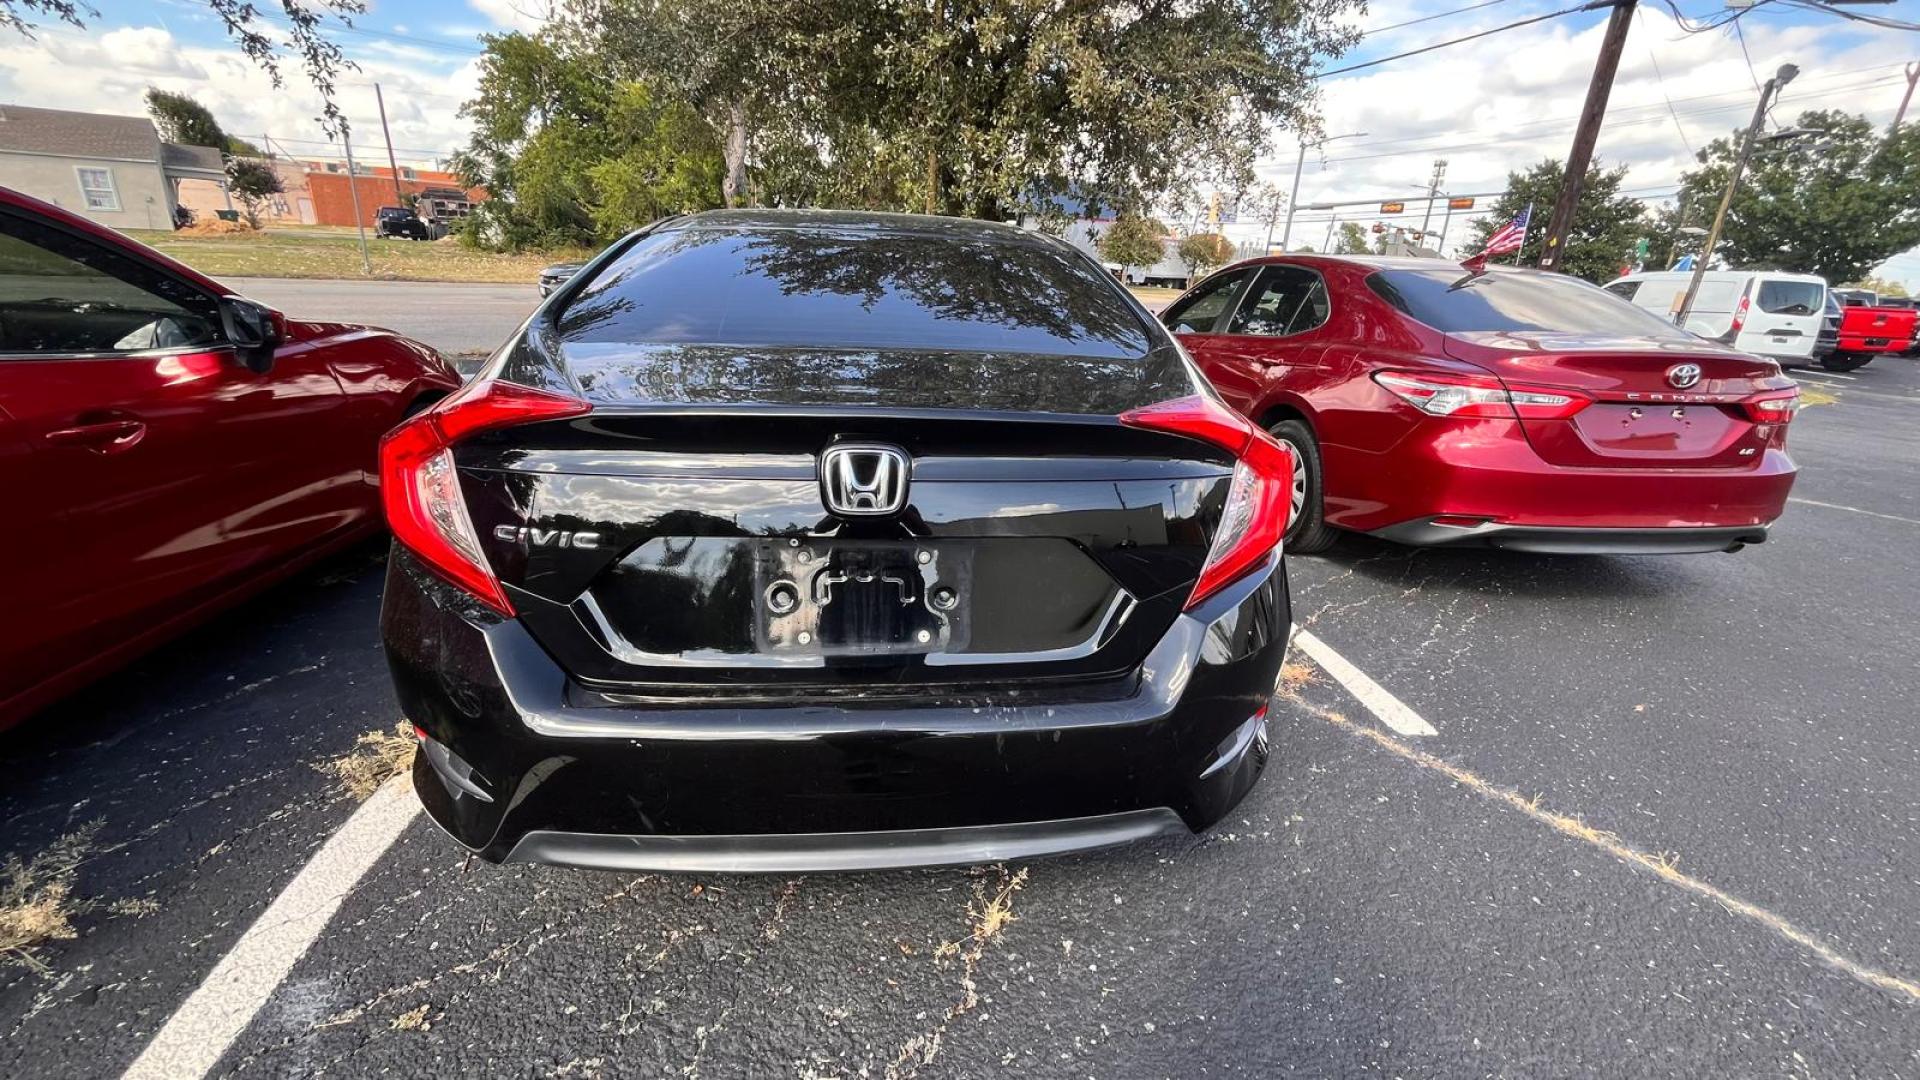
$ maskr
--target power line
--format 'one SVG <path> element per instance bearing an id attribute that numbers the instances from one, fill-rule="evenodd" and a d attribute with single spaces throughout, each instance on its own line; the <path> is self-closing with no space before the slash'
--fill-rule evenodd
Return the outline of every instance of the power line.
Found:
<path id="1" fill-rule="evenodd" d="M 1592 0 L 1588 3 L 1517 21 L 1483 31 L 1388 56 L 1318 73 L 1313 78 L 1320 79 L 1376 66 L 1397 60 L 1419 55 L 1541 22 L 1585 11 L 1613 8 L 1615 0 Z"/>
<path id="2" fill-rule="evenodd" d="M 1666 90 L 1663 75 L 1660 70 L 1652 45 L 1648 42 L 1645 47 L 1656 78 L 1656 84 L 1674 121 L 1677 133 L 1689 156 L 1693 156 L 1695 152 L 1687 138 L 1683 125 L 1671 99 Z M 1635 14 L 1644 29 L 1645 25 L 1644 10 L 1636 8 Z"/>
<path id="3" fill-rule="evenodd" d="M 1507 2 L 1507 0 L 1483 0 L 1483 2 L 1461 8 L 1429 15 L 1385 26 L 1370 28 L 1362 31 L 1361 38 L 1374 36 L 1385 32 L 1477 10 L 1497 4 Z"/>

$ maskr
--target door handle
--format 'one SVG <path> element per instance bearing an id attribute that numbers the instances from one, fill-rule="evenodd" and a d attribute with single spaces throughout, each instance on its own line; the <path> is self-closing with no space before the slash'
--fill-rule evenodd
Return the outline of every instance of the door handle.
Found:
<path id="1" fill-rule="evenodd" d="M 130 448 L 144 436 L 147 426 L 142 422 L 130 419 L 117 419 L 81 424 L 47 432 L 45 438 L 48 443 L 57 446 L 84 446 L 106 453 Z"/>

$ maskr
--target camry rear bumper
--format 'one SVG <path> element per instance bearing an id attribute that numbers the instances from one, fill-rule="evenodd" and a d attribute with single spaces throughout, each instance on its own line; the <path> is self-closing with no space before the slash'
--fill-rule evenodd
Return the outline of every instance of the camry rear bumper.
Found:
<path id="1" fill-rule="evenodd" d="M 1023 688 L 958 688 L 890 696 L 884 684 L 859 698 L 731 701 L 719 695 L 665 699 L 584 686 L 567 675 L 519 623 L 480 612 L 396 547 L 390 563 L 383 619 L 386 648 L 403 710 L 431 741 L 413 768 L 416 789 L 429 815 L 460 843 L 485 858 L 629 870 L 791 872 L 965 863 L 1047 855 L 1209 827 L 1227 813 L 1255 783 L 1268 759 L 1266 712 L 1285 651 L 1290 617 L 1284 570 L 1278 560 L 1178 619 L 1138 667 L 1124 678 Z"/>
<path id="2" fill-rule="evenodd" d="M 1545 554 L 1594 554 L 1627 555 L 1731 552 L 1767 540 L 1767 525 L 1677 528 L 1614 528 L 1522 526 L 1483 521 L 1473 525 L 1456 524 L 1428 517 L 1373 531 L 1371 535 L 1398 543 L 1420 546 L 1477 547 Z"/>

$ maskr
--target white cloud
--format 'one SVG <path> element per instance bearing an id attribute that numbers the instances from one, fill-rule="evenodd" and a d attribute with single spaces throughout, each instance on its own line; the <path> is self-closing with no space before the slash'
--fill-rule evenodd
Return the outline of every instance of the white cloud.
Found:
<path id="1" fill-rule="evenodd" d="M 43 29 L 34 39 L 0 35 L 0 102 L 124 115 L 144 114 L 143 95 L 148 86 L 186 93 L 208 107 L 228 132 L 258 142 L 263 132 L 296 156 L 339 157 L 338 143 L 329 144 L 317 119 L 323 110 L 320 96 L 309 84 L 296 58 L 282 58 L 284 85 L 276 90 L 268 77 L 230 46 L 186 46 L 160 27 L 128 27 L 97 35 Z M 464 146 L 470 126 L 456 116 L 461 102 L 472 96 L 477 84 L 477 58 L 463 62 L 457 57 L 369 47 L 350 42 L 362 69 L 341 74 L 336 100 L 350 120 L 356 156 L 385 157 L 372 83 L 381 83 L 398 158 L 425 165 Z"/>
<path id="2" fill-rule="evenodd" d="M 1424 188 L 1435 158 L 1448 159 L 1445 188 L 1459 193 L 1500 191 L 1508 174 L 1550 157 L 1565 160 L 1603 32 L 1603 22 L 1574 32 L 1560 19 L 1330 79 L 1323 86 L 1322 116 L 1325 133 L 1368 132 L 1367 138 L 1332 141 L 1321 155 L 1309 149 L 1299 204 L 1394 198 L 1409 201 Z M 1836 108 L 1865 113 L 1878 124 L 1889 122 L 1905 85 L 1899 66 L 1910 57 L 1909 35 L 1832 21 L 1796 26 L 1757 18 L 1743 20 L 1752 71 L 1731 33 L 1686 34 L 1666 12 L 1642 6 L 1629 35 L 1595 155 L 1607 166 L 1628 166 L 1625 188 L 1636 195 L 1657 196 L 1674 191 L 1681 171 L 1693 167 L 1692 151 L 1748 122 L 1757 99 L 1754 73 L 1763 81 L 1783 62 L 1802 68 L 1773 113 L 1785 125 L 1803 109 Z M 1367 55 L 1402 51 L 1510 22 L 1529 13 L 1515 5 L 1393 30 L 1369 39 Z M 1259 171 L 1284 188 L 1291 183 L 1297 144 L 1283 133 Z M 1388 2 L 1373 5 L 1362 26 L 1392 24 L 1429 13 L 1426 8 Z M 1300 210 L 1313 224 L 1297 225 L 1293 242 L 1320 246 L 1330 213 Z M 1337 212 L 1368 224 L 1379 217 L 1374 209 L 1358 205 Z M 1451 238 L 1463 237 L 1462 216 L 1455 215 Z"/>
<path id="3" fill-rule="evenodd" d="M 495 29 L 514 30 L 531 33 L 540 29 L 547 21 L 551 6 L 544 0 L 468 0 L 469 6 L 488 19 Z"/>
<path id="4" fill-rule="evenodd" d="M 205 78 L 205 70 L 181 54 L 175 41 L 167 30 L 151 27 L 125 27 L 108 32 L 100 38 L 99 46 L 105 57 L 118 67 L 158 76 L 171 76 L 183 78 Z"/>

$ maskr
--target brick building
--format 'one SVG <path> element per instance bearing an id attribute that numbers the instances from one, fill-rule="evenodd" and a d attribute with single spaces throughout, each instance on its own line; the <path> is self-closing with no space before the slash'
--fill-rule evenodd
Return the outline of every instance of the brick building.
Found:
<path id="1" fill-rule="evenodd" d="M 361 224 L 373 227 L 377 208 L 397 204 L 392 168 L 361 166 L 350 178 L 342 164 L 337 171 L 325 170 L 324 163 L 309 163 L 305 182 L 311 198 L 315 223 L 325 225 L 354 225 L 353 200 L 357 188 Z M 463 189 L 453 173 L 402 166 L 398 183 L 400 192 L 417 197 L 421 216 L 448 219 L 466 216 L 472 205 L 488 198 L 484 188 Z"/>

